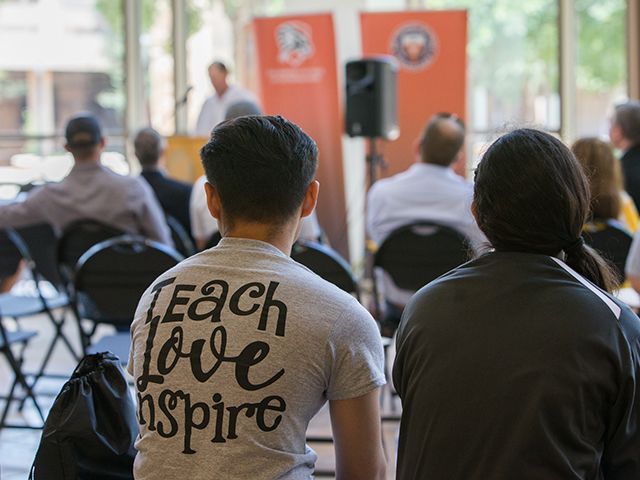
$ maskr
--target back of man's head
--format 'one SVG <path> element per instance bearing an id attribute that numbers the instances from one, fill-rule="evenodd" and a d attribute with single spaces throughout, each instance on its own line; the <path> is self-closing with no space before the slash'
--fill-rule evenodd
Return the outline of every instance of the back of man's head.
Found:
<path id="1" fill-rule="evenodd" d="M 250 100 L 243 100 L 231 104 L 227 109 L 225 115 L 225 120 L 229 120 L 237 118 L 242 116 L 257 115 L 262 115 L 263 112 L 258 104 Z"/>
<path id="2" fill-rule="evenodd" d="M 101 126 L 96 117 L 89 113 L 80 113 L 71 118 L 67 123 L 65 130 L 66 148 L 73 156 L 76 161 L 81 161 L 89 159 L 93 159 L 99 155 L 100 151 L 100 147 L 103 141 L 103 135 Z"/>
<path id="3" fill-rule="evenodd" d="M 291 219 L 303 202 L 306 192 L 316 173 L 318 151 L 315 142 L 296 125 L 279 116 L 244 116 L 219 124 L 212 132 L 210 140 L 201 150 L 201 156 L 207 179 L 216 189 L 219 195 L 226 221 L 232 224 L 237 220 L 256 222 L 265 224 L 282 225 Z"/>
<path id="4" fill-rule="evenodd" d="M 640 101 L 629 101 L 622 104 L 616 105 L 614 115 L 614 123 L 619 126 L 623 136 L 634 145 L 640 144 Z"/>
<path id="5" fill-rule="evenodd" d="M 229 73 L 229 71 L 226 65 L 221 61 L 216 60 L 212 62 L 209 66 L 209 72 L 213 69 L 215 69 L 221 73 L 225 75 Z"/>
<path id="6" fill-rule="evenodd" d="M 428 123 L 424 130 L 423 134 L 420 141 L 420 154 L 422 162 L 432 164 L 444 166 L 448 167 L 453 163 L 460 151 L 464 143 L 465 132 L 464 125 L 460 119 L 450 114 L 436 114 Z"/>
<path id="7" fill-rule="evenodd" d="M 165 149 L 165 140 L 155 129 L 148 127 L 140 130 L 136 135 L 134 139 L 134 148 L 135 154 L 143 168 L 151 168 L 157 166 L 160 158 L 163 154 Z"/>

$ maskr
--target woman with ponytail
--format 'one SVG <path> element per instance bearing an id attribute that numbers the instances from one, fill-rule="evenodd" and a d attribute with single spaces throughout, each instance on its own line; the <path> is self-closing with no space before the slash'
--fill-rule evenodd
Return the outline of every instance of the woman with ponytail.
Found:
<path id="1" fill-rule="evenodd" d="M 607 293 L 616 283 L 614 271 L 581 239 L 581 231 L 588 214 L 590 200 L 587 180 L 570 150 L 551 134 L 525 128 L 502 136 L 487 150 L 476 172 L 473 214 L 492 247 L 488 253 L 448 273 L 420 290 L 406 307 L 397 336 L 397 354 L 392 375 L 403 404 L 397 475 L 398 480 L 431 478 L 462 479 L 640 479 L 640 320 L 627 307 Z"/>

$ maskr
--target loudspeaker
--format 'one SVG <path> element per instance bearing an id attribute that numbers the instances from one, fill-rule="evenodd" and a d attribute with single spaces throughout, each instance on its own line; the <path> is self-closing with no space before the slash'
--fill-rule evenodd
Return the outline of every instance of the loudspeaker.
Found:
<path id="1" fill-rule="evenodd" d="M 346 64 L 346 131 L 349 136 L 358 137 L 382 138 L 392 140 L 398 137 L 399 131 L 397 120 L 396 84 L 397 68 L 392 61 L 381 58 L 372 58 L 351 61 Z"/>

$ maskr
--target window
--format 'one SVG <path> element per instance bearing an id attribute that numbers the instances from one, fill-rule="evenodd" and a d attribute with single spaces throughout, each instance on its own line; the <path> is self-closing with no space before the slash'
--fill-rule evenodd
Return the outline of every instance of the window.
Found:
<path id="1" fill-rule="evenodd" d="M 627 95 L 626 74 L 627 70 L 626 59 L 625 30 L 626 0 L 609 0 L 605 2 L 596 0 L 575 0 L 576 16 L 576 52 L 577 56 L 576 75 L 576 138 L 587 136 L 598 136 L 607 137 L 609 124 L 606 116 L 616 102 L 625 99 Z"/>
<path id="2" fill-rule="evenodd" d="M 22 153 L 41 155 L 58 155 L 63 153 L 61 134 L 68 117 L 79 111 L 91 111 L 102 121 L 108 135 L 114 136 L 111 148 L 122 149 L 122 141 L 117 138 L 123 133 L 125 100 L 124 93 L 123 56 L 124 52 L 123 29 L 124 21 L 120 2 L 115 0 L 43 0 L 27 2 L 15 0 L 3 0 L 0 5 L 0 165 L 11 163 L 12 156 Z"/>

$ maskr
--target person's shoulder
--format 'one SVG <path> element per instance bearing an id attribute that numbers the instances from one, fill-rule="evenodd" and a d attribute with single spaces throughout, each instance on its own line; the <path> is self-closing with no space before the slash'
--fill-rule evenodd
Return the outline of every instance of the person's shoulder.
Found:
<path id="1" fill-rule="evenodd" d="M 383 195 L 387 192 L 394 189 L 398 188 L 402 188 L 403 182 L 407 179 L 408 175 L 408 170 L 404 170 L 391 176 L 380 179 L 375 182 L 371 187 L 369 191 L 369 196 Z"/>
<path id="2" fill-rule="evenodd" d="M 190 194 L 192 189 L 192 185 L 190 184 L 168 176 L 165 176 L 164 179 L 167 185 L 170 185 L 174 189 L 179 192 L 185 194 Z"/>

